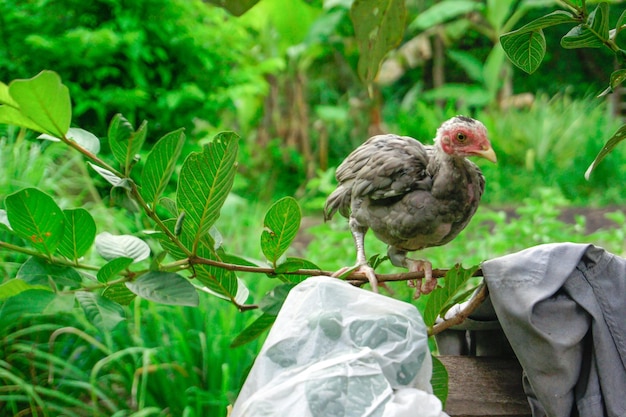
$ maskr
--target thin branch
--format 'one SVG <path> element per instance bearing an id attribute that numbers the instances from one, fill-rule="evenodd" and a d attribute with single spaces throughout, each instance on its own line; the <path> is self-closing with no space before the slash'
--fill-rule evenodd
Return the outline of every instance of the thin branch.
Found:
<path id="1" fill-rule="evenodd" d="M 435 325 L 428 330 L 428 336 L 432 336 L 438 334 L 451 327 L 462 323 L 471 313 L 475 311 L 477 307 L 481 305 L 488 295 L 488 289 L 484 282 L 483 282 L 478 290 L 465 307 L 458 313 L 449 319 L 443 321 Z"/>

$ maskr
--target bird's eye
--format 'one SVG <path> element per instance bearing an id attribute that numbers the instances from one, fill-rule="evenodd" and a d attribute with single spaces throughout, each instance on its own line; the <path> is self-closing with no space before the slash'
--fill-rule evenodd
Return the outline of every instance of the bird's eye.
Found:
<path id="1" fill-rule="evenodd" d="M 463 142 L 465 141 L 467 137 L 464 133 L 458 132 L 457 135 L 457 139 L 459 142 Z"/>

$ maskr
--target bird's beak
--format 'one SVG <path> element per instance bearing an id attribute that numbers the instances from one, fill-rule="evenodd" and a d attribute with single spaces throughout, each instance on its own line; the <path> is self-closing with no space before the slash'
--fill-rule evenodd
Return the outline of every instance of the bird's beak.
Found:
<path id="1" fill-rule="evenodd" d="M 497 157 L 493 149 L 490 145 L 486 146 L 481 150 L 475 151 L 473 153 L 477 156 L 483 157 L 484 158 L 494 163 L 497 163 Z"/>

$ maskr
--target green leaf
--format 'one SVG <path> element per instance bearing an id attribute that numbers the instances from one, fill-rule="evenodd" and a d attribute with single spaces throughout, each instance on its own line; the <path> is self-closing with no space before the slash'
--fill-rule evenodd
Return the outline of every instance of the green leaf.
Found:
<path id="1" fill-rule="evenodd" d="M 197 280 L 204 285 L 214 294 L 232 301 L 236 301 L 239 294 L 245 295 L 243 291 L 239 292 L 239 282 L 234 272 L 216 266 L 200 264 L 195 264 L 192 270 Z M 211 235 L 207 233 L 201 238 L 197 247 L 197 256 L 216 261 L 223 262 L 227 256 L 222 248 L 217 248 Z M 166 237 L 160 239 L 161 246 L 175 259 L 183 259 L 187 258 L 186 254 Z M 195 236 L 190 234 L 191 233 L 185 229 L 178 237 L 185 247 L 191 247 Z M 175 218 L 164 221 L 164 225 L 172 232 L 176 222 Z"/>
<path id="2" fill-rule="evenodd" d="M 104 232 L 96 236 L 95 243 L 97 252 L 104 258 L 108 260 L 123 257 L 133 258 L 134 262 L 139 262 L 149 257 L 150 253 L 150 248 L 143 240 L 131 235 L 113 235 L 107 232 Z"/>
<path id="3" fill-rule="evenodd" d="M 433 393 L 441 402 L 444 409 L 447 401 L 448 393 L 449 380 L 448 373 L 445 367 L 441 361 L 434 356 L 430 356 L 432 357 L 433 369 L 430 383 L 431 382 Z"/>
<path id="4" fill-rule="evenodd" d="M 56 295 L 48 290 L 31 289 L 22 292 L 13 297 L 8 298 L 0 307 L 0 328 L 4 328 L 13 325 L 26 315 L 37 314 L 42 314 L 51 302 L 55 299 Z"/>
<path id="5" fill-rule="evenodd" d="M 0 82 L 0 105 L 7 105 L 11 107 L 17 108 L 18 106 L 17 101 L 16 103 L 10 95 L 9 90 L 9 86 L 2 82 Z"/>
<path id="6" fill-rule="evenodd" d="M 272 315 L 277 316 L 284 302 L 292 288 L 294 288 L 296 284 L 284 284 L 278 286 L 274 288 L 270 291 L 263 297 L 259 303 L 259 306 L 264 313 Z"/>
<path id="7" fill-rule="evenodd" d="M 84 312 L 87 319 L 98 329 L 108 332 L 112 331 L 120 322 L 125 320 L 125 313 L 122 306 L 106 298 L 91 292 L 80 291 L 75 294 L 78 301 Z"/>
<path id="8" fill-rule="evenodd" d="M 210 144 L 205 146 L 202 153 L 194 152 L 187 157 L 183 164 L 180 175 L 177 194 L 177 209 L 186 213 L 183 229 L 188 231 L 190 236 L 193 236 L 191 250 L 195 253 L 200 240 L 205 235 L 217 220 L 222 206 L 231 189 L 236 171 L 236 162 L 238 146 L 238 136 L 231 132 L 224 132 L 217 135 Z"/>
<path id="9" fill-rule="evenodd" d="M 100 152 L 100 140 L 92 133 L 83 129 L 77 128 L 70 128 L 66 135 L 67 138 L 75 142 L 83 148 L 95 155 Z"/>
<path id="10" fill-rule="evenodd" d="M 95 171 L 108 182 L 114 187 L 118 187 L 123 188 L 127 190 L 132 190 L 128 178 L 123 178 L 112 172 L 111 171 L 94 164 L 90 162 L 87 162 L 92 168 Z"/>
<path id="11" fill-rule="evenodd" d="M 586 23 L 578 25 L 571 29 L 561 40 L 561 46 L 566 49 L 581 48 L 599 48 L 604 46 L 604 41 L 607 41 L 609 36 L 609 5 L 604 2 L 599 4 L 597 8 L 591 12 Z"/>
<path id="12" fill-rule="evenodd" d="M 615 147 L 619 143 L 626 139 L 626 124 L 620 127 L 615 133 L 607 142 L 598 154 L 594 160 L 585 173 L 585 178 L 588 180 L 592 172 L 595 168 Z"/>
<path id="13" fill-rule="evenodd" d="M 6 124 L 19 126 L 28 129 L 39 132 L 43 130 L 40 126 L 25 116 L 16 108 L 10 107 L 7 105 L 0 105 L 0 124 Z"/>
<path id="14" fill-rule="evenodd" d="M 17 295 L 25 291 L 30 290 L 43 290 L 50 291 L 50 288 L 42 285 L 32 285 L 28 283 L 21 279 L 11 279 L 0 285 L 0 302 L 4 301 L 9 298 Z"/>
<path id="15" fill-rule="evenodd" d="M 54 72 L 45 70 L 32 78 L 24 80 L 16 80 L 10 83 L 9 92 L 13 100 L 18 104 L 21 114 L 29 119 L 38 126 L 37 131 L 50 134 L 57 137 L 63 137 L 69 130 L 71 119 L 71 102 L 68 88 L 63 84 L 59 75 Z"/>
<path id="16" fill-rule="evenodd" d="M 530 74 L 534 72 L 540 65 L 545 55 L 546 47 L 545 38 L 542 29 L 548 27 L 564 23 L 571 23 L 577 21 L 567 12 L 559 10 L 539 18 L 514 31 L 505 34 L 500 37 L 500 43 L 507 56 L 517 67 Z"/>
<path id="17" fill-rule="evenodd" d="M 142 174 L 141 189 L 141 194 L 145 201 L 151 204 L 151 207 L 154 209 L 158 200 L 165 189 L 176 167 L 176 163 L 181 153 L 185 140 L 183 129 L 179 129 L 164 136 L 156 143 L 148 155 L 145 164 Z"/>
<path id="18" fill-rule="evenodd" d="M 484 9 L 484 4 L 471 0 L 445 0 L 435 4 L 426 10 L 420 13 L 414 21 L 409 24 L 408 29 L 411 31 L 422 31 L 471 12 Z"/>
<path id="19" fill-rule="evenodd" d="M 363 81 L 368 83 L 374 80 L 378 73 L 382 61 L 386 54 L 400 43 L 404 34 L 406 15 L 406 5 L 404 0 L 355 0 L 351 7 L 350 14 L 353 25 L 360 55 L 358 63 L 358 74 Z"/>
<path id="20" fill-rule="evenodd" d="M 262 334 L 270 329 L 276 320 L 276 316 L 271 314 L 264 313 L 242 331 L 233 341 L 230 345 L 231 349 L 232 348 L 238 347 L 253 341 L 262 335 Z"/>
<path id="21" fill-rule="evenodd" d="M 285 282 L 296 283 L 302 282 L 309 277 L 305 275 L 288 274 L 288 272 L 292 272 L 300 269 L 319 270 L 321 271 L 321 268 L 309 260 L 298 258 L 291 257 L 287 257 L 285 261 L 276 266 L 275 271 L 277 275 L 276 277 L 280 279 Z"/>
<path id="22" fill-rule="evenodd" d="M 429 295 L 423 315 L 425 324 L 430 327 L 434 324 L 436 319 L 444 307 L 448 305 L 455 296 L 459 289 L 464 289 L 467 282 L 478 268 L 478 265 L 467 269 L 458 264 L 451 268 L 443 279 L 443 287 L 439 287 Z"/>
<path id="23" fill-rule="evenodd" d="M 147 122 L 144 121 L 136 131 L 133 131 L 132 125 L 120 114 L 116 114 L 113 118 L 109 126 L 108 135 L 111 151 L 116 159 L 121 165 L 125 173 L 128 174 L 134 162 L 135 155 L 139 153 L 145 141 L 147 132 Z"/>
<path id="24" fill-rule="evenodd" d="M 261 247 L 264 254 L 269 261 L 275 266 L 279 258 L 282 256 L 296 236 L 300 226 L 301 216 L 300 208 L 296 200 L 291 197 L 285 197 L 274 203 L 269 209 L 265 216 L 264 223 L 264 229 L 261 236 Z"/>
<path id="25" fill-rule="evenodd" d="M 126 285 L 132 292 L 141 297 L 148 300 L 163 304 L 196 307 L 199 303 L 199 299 L 198 294 L 194 286 L 185 278 L 175 273 L 156 271 L 150 271 L 132 282 L 127 282 Z"/>
<path id="26" fill-rule="evenodd" d="M 532 74 L 540 65 L 546 53 L 546 44 L 545 37 L 542 30 L 538 30 L 516 34 L 511 33 L 500 37 L 501 45 L 510 61 L 515 65 L 527 73 Z"/>
<path id="27" fill-rule="evenodd" d="M 602 97 L 612 92 L 623 83 L 626 79 L 626 69 L 620 69 L 613 72 L 610 77 L 610 82 L 608 87 L 602 92 L 597 97 Z"/>
<path id="28" fill-rule="evenodd" d="M 77 260 L 83 256 L 92 245 L 94 241 L 96 233 L 96 225 L 94 220 L 90 213 L 85 209 L 79 208 L 77 209 L 69 209 L 63 211 L 65 218 L 65 227 L 62 239 L 58 248 L 59 253 L 69 259 L 73 260 Z"/>
<path id="29" fill-rule="evenodd" d="M 104 265 L 100 269 L 97 273 L 97 278 L 99 282 L 105 283 L 109 281 L 116 276 L 121 272 L 125 270 L 133 263 L 133 259 L 128 257 L 120 257 L 111 260 Z"/>
<path id="30" fill-rule="evenodd" d="M 25 188 L 6 197 L 7 218 L 16 234 L 26 240 L 37 250 L 47 255 L 52 256 L 62 240 L 65 224 L 65 217 L 62 211 L 50 196 L 35 188 Z"/>
<path id="31" fill-rule="evenodd" d="M 81 147 L 94 155 L 100 152 L 100 142 L 98 138 L 93 134 L 83 129 L 77 128 L 70 128 L 66 134 L 66 138 L 71 140 L 77 143 Z M 46 133 L 42 133 L 42 134 L 38 136 L 38 139 L 51 141 L 54 142 L 59 142 L 62 140 L 55 136 Z"/>
<path id="32" fill-rule="evenodd" d="M 45 285 L 54 288 L 64 287 L 75 288 L 79 287 L 82 279 L 79 273 L 74 269 L 70 267 L 51 264 L 37 257 L 32 257 L 25 261 L 21 266 L 17 273 L 16 277 L 32 285 Z"/>
<path id="33" fill-rule="evenodd" d="M 102 296 L 123 306 L 128 306 L 136 297 L 136 295 L 128 289 L 124 283 L 120 283 L 113 285 L 109 286 L 102 292 Z"/>
<path id="34" fill-rule="evenodd" d="M 255 5 L 257 4 L 259 0 L 206 0 L 207 2 L 223 8 L 232 14 L 236 16 L 241 16 Z"/>

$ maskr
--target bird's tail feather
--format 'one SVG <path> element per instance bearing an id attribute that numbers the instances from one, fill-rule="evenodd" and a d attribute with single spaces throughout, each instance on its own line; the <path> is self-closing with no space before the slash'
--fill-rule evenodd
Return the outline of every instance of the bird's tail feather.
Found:
<path id="1" fill-rule="evenodd" d="M 324 209 L 324 220 L 327 221 L 331 219 L 337 211 L 344 217 L 349 217 L 351 197 L 351 187 L 347 187 L 343 184 L 338 186 L 336 190 L 332 192 L 325 202 Z"/>

